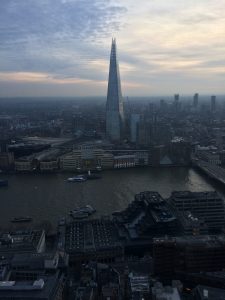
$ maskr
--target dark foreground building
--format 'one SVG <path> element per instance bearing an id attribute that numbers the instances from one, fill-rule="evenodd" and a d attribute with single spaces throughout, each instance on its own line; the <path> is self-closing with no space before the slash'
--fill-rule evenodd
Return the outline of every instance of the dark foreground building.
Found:
<path id="1" fill-rule="evenodd" d="M 225 266 L 225 238 L 223 235 L 213 236 L 209 236 L 204 236 L 188 237 L 164 238 L 154 239 L 153 244 L 153 256 L 155 272 L 156 274 L 167 275 L 171 276 L 173 274 L 184 272 L 189 273 L 193 272 L 210 271 L 217 271 L 222 270 Z"/>
<path id="2" fill-rule="evenodd" d="M 13 280 L 8 281 L 0 282 L 0 300 L 64 300 L 63 294 L 64 278 L 59 272 L 52 275 L 39 275 L 39 278 L 35 280 Z"/>
<path id="3" fill-rule="evenodd" d="M 176 191 L 171 194 L 169 201 L 178 211 L 185 212 L 190 211 L 195 217 L 203 219 L 210 231 L 221 231 L 225 224 L 225 214 L 224 201 L 220 195 L 216 192 L 200 192 L 180 191 Z"/>
<path id="4" fill-rule="evenodd" d="M 73 222 L 67 225 L 66 229 L 65 238 L 65 250 L 70 255 L 70 264 L 79 263 L 83 263 L 91 261 L 105 262 L 108 263 L 113 261 L 117 258 L 123 256 L 123 245 L 119 242 L 117 230 L 114 222 L 107 220 L 92 220 L 94 221 L 89 221 Z"/>

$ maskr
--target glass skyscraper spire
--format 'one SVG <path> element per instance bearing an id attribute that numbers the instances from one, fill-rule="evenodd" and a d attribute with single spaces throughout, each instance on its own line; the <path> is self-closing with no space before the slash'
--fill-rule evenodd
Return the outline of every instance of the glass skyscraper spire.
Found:
<path id="1" fill-rule="evenodd" d="M 120 79 L 119 68 L 117 60 L 116 40 L 112 38 L 112 43 L 110 59 L 109 75 L 108 82 L 107 102 L 106 105 L 106 133 L 108 138 L 113 141 L 119 141 L 122 139 L 123 131 L 124 116 L 123 107 L 123 99 L 121 89 L 121 84 Z"/>

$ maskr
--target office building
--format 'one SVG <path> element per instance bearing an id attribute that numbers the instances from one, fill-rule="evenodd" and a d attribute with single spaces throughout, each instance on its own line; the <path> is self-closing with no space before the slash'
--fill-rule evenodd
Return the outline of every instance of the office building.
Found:
<path id="1" fill-rule="evenodd" d="M 116 226 L 112 221 L 106 220 L 95 220 L 91 221 L 72 222 L 66 226 L 65 241 L 65 250 L 70 255 L 70 264 L 77 263 L 82 263 L 87 262 L 92 260 L 102 262 L 112 262 L 116 258 L 123 256 L 123 247 L 119 240 Z"/>
<path id="2" fill-rule="evenodd" d="M 174 97 L 174 109 L 175 113 L 178 113 L 180 104 L 179 101 L 179 94 L 175 94 Z"/>
<path id="3" fill-rule="evenodd" d="M 0 299 L 9 300 L 32 300 L 30 299 L 37 300 L 64 300 L 63 294 L 64 284 L 64 276 L 57 272 L 51 275 L 50 274 L 38 275 L 37 279 L 33 280 L 8 280 L 0 282 Z"/>
<path id="4" fill-rule="evenodd" d="M 123 211 L 115 213 L 114 218 L 121 224 L 120 229 L 124 226 L 124 228 L 128 235 L 131 240 L 136 240 L 142 238 L 149 238 L 157 236 L 172 235 L 177 234 L 177 220 L 176 215 L 174 215 L 171 209 L 165 200 L 161 197 L 159 193 L 151 191 L 145 191 L 135 195 L 135 200 L 129 204 L 127 208 Z"/>
<path id="5" fill-rule="evenodd" d="M 215 112 L 216 110 L 216 96 L 212 95 L 214 96 L 211 96 L 211 112 Z"/>
<path id="6" fill-rule="evenodd" d="M 17 254 L 20 253 L 42 253 L 45 249 L 45 234 L 44 230 L 26 230 L 24 231 L 15 231 L 3 233 L 0 234 L 0 256 Z"/>
<path id="7" fill-rule="evenodd" d="M 198 108 L 199 96 L 199 95 L 197 92 L 195 95 L 194 93 L 193 102 L 193 106 L 196 110 Z"/>
<path id="8" fill-rule="evenodd" d="M 169 275 L 176 273 L 180 273 L 184 272 L 185 274 L 193 272 L 198 272 L 207 271 L 205 272 L 219 271 L 223 270 L 225 266 L 225 239 L 223 235 L 211 236 L 207 235 L 205 236 L 193 236 L 170 238 L 167 237 L 163 238 L 155 238 L 153 241 L 153 256 L 155 272 L 156 274 L 160 274 L 163 276 Z"/>
<path id="9" fill-rule="evenodd" d="M 138 124 L 140 120 L 140 115 L 138 114 L 133 114 L 131 115 L 130 124 L 130 139 L 132 143 L 136 143 L 137 141 L 137 134 Z"/>
<path id="10" fill-rule="evenodd" d="M 182 191 L 178 192 L 172 192 L 169 202 L 178 210 L 182 212 L 189 211 L 197 217 L 203 220 L 211 231 L 220 231 L 224 227 L 225 223 L 225 214 L 224 203 L 223 199 L 219 196 L 217 192 L 199 192 Z"/>
<path id="11" fill-rule="evenodd" d="M 109 73 L 108 84 L 107 100 L 106 107 L 106 134 L 109 139 L 113 141 L 120 141 L 123 135 L 124 120 L 123 101 L 122 95 L 120 78 L 119 67 L 117 60 L 117 56 L 116 41 L 114 38 L 112 42 Z"/>

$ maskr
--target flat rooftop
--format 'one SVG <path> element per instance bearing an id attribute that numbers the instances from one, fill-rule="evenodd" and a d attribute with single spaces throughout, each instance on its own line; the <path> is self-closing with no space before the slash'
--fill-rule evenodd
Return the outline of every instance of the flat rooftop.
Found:
<path id="1" fill-rule="evenodd" d="M 30 299 L 41 299 L 46 300 L 51 298 L 48 298 L 52 295 L 57 288 L 61 280 L 61 277 L 59 277 L 59 273 L 57 273 L 53 275 L 43 275 L 42 277 L 35 281 L 8 281 L 0 282 L 0 299 L 25 299 L 23 300 Z"/>
<path id="2" fill-rule="evenodd" d="M 26 230 L 22 231 L 13 231 L 4 233 L 0 233 L 0 253 L 4 252 L 8 253 L 13 252 L 23 252 L 30 251 L 34 250 L 33 251 L 37 250 L 38 246 L 40 242 L 44 237 L 44 230 Z"/>
<path id="3" fill-rule="evenodd" d="M 67 226 L 65 240 L 66 238 L 66 250 L 70 252 L 70 251 L 75 252 L 80 252 L 99 251 L 109 249 L 116 247 L 121 246 L 118 240 L 118 236 L 116 227 L 112 221 L 106 220 L 93 220 L 90 221 L 73 222 Z"/>
<path id="4" fill-rule="evenodd" d="M 199 236 L 189 236 L 162 238 L 155 238 L 153 239 L 154 243 L 167 243 L 165 242 L 171 243 L 175 243 L 178 245 L 192 245 L 208 247 L 223 246 L 225 246 L 225 236 L 223 235 L 201 235 Z"/>

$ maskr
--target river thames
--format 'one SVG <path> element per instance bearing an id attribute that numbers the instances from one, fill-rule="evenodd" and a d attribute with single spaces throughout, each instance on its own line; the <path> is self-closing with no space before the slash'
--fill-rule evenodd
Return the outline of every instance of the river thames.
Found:
<path id="1" fill-rule="evenodd" d="M 0 212 L 0 227 L 9 227 L 11 218 L 23 216 L 32 216 L 34 224 L 40 224 L 47 221 L 54 226 L 60 217 L 67 216 L 69 211 L 79 206 L 89 204 L 96 208 L 97 212 L 94 216 L 108 215 L 115 211 L 124 209 L 133 199 L 135 194 L 146 190 L 157 191 L 164 197 L 169 197 L 171 191 L 175 190 L 206 191 L 218 189 L 212 182 L 192 169 L 172 167 L 174 168 L 145 168 L 114 170 L 106 171 L 102 172 L 102 179 L 96 180 L 91 180 L 80 183 L 69 183 L 65 180 L 72 175 L 68 173 L 50 174 L 18 174 L 3 176 L 0 177 L 9 179 L 9 186 L 6 188 L 0 188 L 0 199 L 1 203 Z"/>

